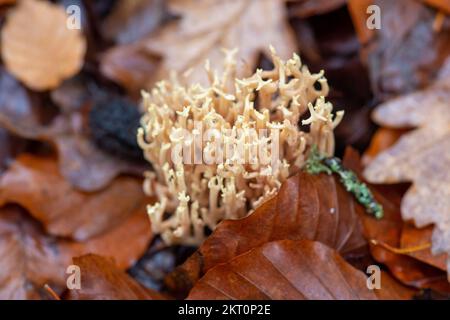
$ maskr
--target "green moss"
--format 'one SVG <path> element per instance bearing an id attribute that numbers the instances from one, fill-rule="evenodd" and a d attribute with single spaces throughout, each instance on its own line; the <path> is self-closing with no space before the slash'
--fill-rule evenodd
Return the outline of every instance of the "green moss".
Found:
<path id="1" fill-rule="evenodd" d="M 343 167 L 341 160 L 335 157 L 327 157 L 319 153 L 316 146 L 313 146 L 307 160 L 305 168 L 306 172 L 313 174 L 325 173 L 329 175 L 333 173 L 337 174 L 340 178 L 340 181 L 347 191 L 353 194 L 358 202 L 363 205 L 368 213 L 379 219 L 383 217 L 383 208 L 375 199 L 372 193 L 365 183 L 360 181 L 354 172 Z"/>

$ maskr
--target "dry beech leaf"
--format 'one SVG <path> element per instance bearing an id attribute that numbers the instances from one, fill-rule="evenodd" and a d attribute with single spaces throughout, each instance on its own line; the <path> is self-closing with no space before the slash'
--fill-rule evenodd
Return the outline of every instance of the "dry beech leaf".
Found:
<path id="1" fill-rule="evenodd" d="M 141 176 L 147 167 L 141 164 L 130 162 L 110 155 L 102 151 L 92 142 L 86 129 L 86 118 L 81 109 L 65 110 L 54 119 L 50 125 L 46 126 L 41 123 L 40 119 L 43 107 L 32 104 L 27 97 L 23 87 L 9 75 L 2 73 L 0 80 L 1 89 L 7 89 L 14 95 L 16 103 L 10 103 L 8 99 L 0 102 L 0 125 L 20 137 L 48 142 L 57 148 L 60 172 L 71 184 L 82 191 L 91 192 L 103 189 L 115 178 L 122 173 L 132 174 Z"/>
<path id="2" fill-rule="evenodd" d="M 368 215 L 361 211 L 358 211 L 362 219 L 366 238 L 388 245 L 393 248 L 400 248 L 403 229 L 405 224 L 402 219 L 400 211 L 400 204 L 404 193 L 408 186 L 404 184 L 397 184 L 395 185 L 369 185 L 376 199 L 384 207 L 384 215 L 383 219 L 378 220 Z M 393 276 L 405 284 L 411 286 L 419 288 L 430 288 L 436 291 L 444 293 L 450 292 L 450 285 L 447 281 L 446 273 L 431 265 L 428 262 L 424 263 L 410 255 L 395 253 L 380 245 L 370 245 L 371 253 L 373 257 L 377 262 L 385 264 L 389 269 Z M 348 168 L 358 173 L 362 172 L 359 156 L 354 150 L 347 149 L 344 159 L 344 165 Z"/>
<path id="3" fill-rule="evenodd" d="M 142 189 L 141 180 L 130 177 L 120 177 L 114 180 L 107 188 L 95 193 L 84 193 L 77 190 L 64 179 L 59 173 L 56 160 L 51 158 L 42 158 L 22 153 L 0 178 L 0 206 L 9 203 L 15 203 L 25 208 L 38 220 L 43 224 L 48 233 L 57 236 L 70 237 L 77 240 L 85 240 L 102 233 L 119 224 L 124 220 L 146 201 Z"/>
<path id="4" fill-rule="evenodd" d="M 143 287 L 131 277 L 122 270 L 117 267 L 114 262 L 104 257 L 93 254 L 89 254 L 79 257 L 73 257 L 73 263 L 80 267 L 82 278 L 82 286 L 80 290 L 68 290 L 67 294 L 65 298 L 69 300 L 162 300 L 166 298 L 158 292 Z"/>
<path id="5" fill-rule="evenodd" d="M 295 241 L 289 240 L 284 240 L 267 243 L 260 247 L 251 250 L 237 257 L 226 263 L 218 265 L 208 271 L 195 285 L 187 299 L 242 299 L 305 300 L 309 299 L 320 300 L 374 300 L 378 298 L 375 291 L 368 289 L 364 273 L 350 266 L 338 253 L 321 243 L 308 240 Z M 385 292 L 383 298 L 395 298 Z"/>
<path id="6" fill-rule="evenodd" d="M 141 90 L 150 88 L 156 79 L 156 75 L 158 67 L 159 59 L 158 57 L 151 55 L 143 49 L 142 45 L 138 44 L 117 46 L 105 52 L 101 60 L 101 64 L 100 66 L 102 74 L 106 77 L 123 86 L 132 96 L 139 97 Z"/>
<path id="7" fill-rule="evenodd" d="M 378 155 L 365 169 L 364 175 L 369 182 L 379 183 L 414 182 L 412 187 L 408 191 L 402 201 L 401 212 L 404 220 L 413 220 L 418 228 L 433 224 L 435 225 L 432 241 L 434 253 L 450 252 L 450 107 L 450 75 L 445 75 L 427 89 L 394 99 L 379 106 L 375 111 L 373 118 L 378 124 L 395 128 L 420 127 L 411 132 L 403 135 L 395 145 Z M 450 260 L 447 261 L 447 268 L 450 274 Z"/>
<path id="8" fill-rule="evenodd" d="M 45 1 L 29 0 L 22 0 L 8 15 L 6 23 L 1 31 L 2 51 L 2 57 L 8 70 L 28 87 L 34 90 L 41 91 L 57 87 L 63 80 L 75 74 L 81 69 L 86 48 L 86 42 L 80 30 L 67 28 L 67 16 L 63 7 L 55 5 Z"/>
<path id="9" fill-rule="evenodd" d="M 114 259 L 119 269 L 124 270 L 132 266 L 145 251 L 152 237 L 144 207 L 142 207 L 116 227 L 101 235 L 83 242 L 79 242 L 53 237 L 45 234 L 39 224 L 24 213 L 21 208 L 9 206 L 0 208 L 0 271 L 0 299 L 37 299 L 47 297 L 41 293 L 43 285 L 47 283 L 60 294 L 66 287 L 66 268 L 72 264 L 72 257 L 90 253 L 94 253 Z"/>
<path id="10" fill-rule="evenodd" d="M 366 242 L 362 236 L 361 224 L 355 211 L 357 204 L 350 194 L 346 192 L 334 176 L 322 175 L 316 176 L 301 172 L 283 183 L 277 195 L 264 203 L 246 218 L 238 220 L 229 220 L 221 222 L 214 231 L 188 260 L 165 279 L 173 291 L 184 292 L 188 289 L 207 271 L 218 264 L 226 262 L 233 258 L 267 242 L 286 239 L 293 240 L 317 240 L 331 247 L 344 254 L 364 246 Z"/>
<path id="11" fill-rule="evenodd" d="M 168 6 L 171 13 L 181 17 L 180 19 L 169 24 L 145 42 L 145 46 L 151 53 L 161 55 L 164 59 L 159 75 L 160 78 L 165 78 L 171 70 L 182 73 L 191 69 L 189 80 L 194 83 L 196 82 L 205 83 L 207 77 L 203 69 L 204 62 L 208 59 L 215 68 L 221 68 L 223 59 L 221 48 L 230 49 L 238 48 L 237 60 L 244 64 L 244 68 L 238 68 L 244 73 L 237 76 L 244 76 L 254 70 L 261 51 L 270 57 L 269 45 L 273 45 L 282 58 L 289 58 L 296 49 L 294 34 L 287 23 L 285 0 L 231 0 L 227 1 L 217 0 L 169 0 Z M 253 33 L 258 30 L 258 37 Z"/>

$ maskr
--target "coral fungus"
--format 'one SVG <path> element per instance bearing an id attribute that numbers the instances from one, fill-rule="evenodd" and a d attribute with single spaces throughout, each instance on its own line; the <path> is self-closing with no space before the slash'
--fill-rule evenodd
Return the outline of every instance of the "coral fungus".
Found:
<path id="1" fill-rule="evenodd" d="M 197 245 L 203 241 L 207 228 L 213 230 L 222 219 L 238 219 L 250 214 L 253 209 L 277 192 L 282 182 L 290 175 L 301 169 L 304 165 L 311 146 L 316 145 L 321 153 L 330 156 L 334 153 L 334 139 L 333 130 L 342 118 L 344 112 L 339 112 L 333 117 L 331 104 L 324 101 L 329 89 L 322 71 L 313 75 L 295 53 L 291 59 L 284 61 L 272 49 L 273 70 L 258 70 L 250 78 L 236 79 L 236 63 L 234 59 L 235 50 L 225 52 L 224 72 L 220 75 L 213 71 L 207 61 L 205 67 L 210 83 L 207 88 L 198 84 L 184 85 L 177 75 L 172 75 L 170 80 L 159 82 L 150 93 L 143 92 L 145 113 L 140 121 L 142 126 L 138 131 L 138 140 L 146 158 L 153 165 L 154 171 L 146 173 L 144 188 L 146 193 L 156 197 L 159 202 L 147 208 L 154 232 L 159 233 L 167 244 L 179 243 Z M 302 123 L 311 127 L 308 133 L 299 129 L 300 117 L 309 109 L 310 117 Z M 183 159 L 174 160 L 174 150 L 183 150 Z M 218 134 L 206 135 L 212 130 Z"/>

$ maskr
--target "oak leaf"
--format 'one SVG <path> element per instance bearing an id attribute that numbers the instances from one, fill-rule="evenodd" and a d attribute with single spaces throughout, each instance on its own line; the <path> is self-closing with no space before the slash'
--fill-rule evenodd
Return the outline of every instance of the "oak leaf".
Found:
<path id="1" fill-rule="evenodd" d="M 63 7 L 45 1 L 29 0 L 23 0 L 9 12 L 6 23 L 3 27 L 1 34 L 2 45 L 1 50 L 3 60 L 8 70 L 28 87 L 37 91 L 41 91 L 57 87 L 63 80 L 75 74 L 81 69 L 86 48 L 86 42 L 80 30 L 67 28 L 67 16 Z"/>
<path id="2" fill-rule="evenodd" d="M 403 135 L 395 145 L 378 155 L 365 169 L 364 175 L 369 182 L 380 183 L 413 182 L 413 186 L 409 189 L 402 200 L 401 211 L 404 220 L 413 220 L 418 228 L 433 224 L 435 227 L 432 239 L 433 245 L 433 253 L 437 254 L 443 252 L 450 253 L 450 107 L 450 76 L 444 67 L 445 73 L 429 88 L 391 100 L 377 107 L 373 115 L 374 120 L 380 125 L 397 128 L 419 127 L 417 129 Z M 450 260 L 447 260 L 447 269 L 450 273 Z"/>
<path id="3" fill-rule="evenodd" d="M 398 223 L 398 229 L 401 229 L 400 249 L 419 248 L 424 248 L 420 250 L 414 250 L 406 254 L 442 270 L 446 271 L 446 254 L 433 255 L 431 251 L 431 238 L 433 229 L 433 226 L 421 228 L 415 227 L 409 223 L 403 223 L 403 227 Z M 380 153 L 386 150 L 395 144 L 403 134 L 407 133 L 409 130 L 396 129 L 381 127 L 375 133 L 369 147 L 364 153 L 363 162 L 369 162 Z M 400 200 L 398 206 L 400 206 Z M 430 248 L 425 248 L 429 246 Z"/>
<path id="4" fill-rule="evenodd" d="M 164 57 L 159 78 L 165 78 L 171 70 L 181 73 L 192 69 L 188 80 L 195 82 L 205 83 L 207 78 L 202 67 L 207 59 L 220 73 L 222 64 L 221 48 L 230 49 L 239 48 L 237 60 L 244 63 L 244 68 L 239 68 L 243 73 L 236 76 L 245 76 L 252 72 L 257 64 L 260 53 L 270 56 L 269 45 L 273 45 L 282 59 L 287 59 L 296 51 L 295 38 L 287 22 L 285 0 L 231 0 L 227 1 L 217 0 L 169 0 L 168 4 L 169 12 L 180 17 L 180 19 L 169 24 L 145 41 L 144 47 L 153 54 L 158 54 Z"/>
<path id="5" fill-rule="evenodd" d="M 405 223 L 402 219 L 400 211 L 400 207 L 403 196 L 409 185 L 405 184 L 386 185 L 368 184 L 372 191 L 376 200 L 384 207 L 384 215 L 383 219 L 376 219 L 358 210 L 358 212 L 362 219 L 364 235 L 371 243 L 370 249 L 373 257 L 377 262 L 385 264 L 393 276 L 404 284 L 418 288 L 430 288 L 436 291 L 444 293 L 450 292 L 450 285 L 447 281 L 445 272 L 431 265 L 429 261 L 423 262 L 411 254 L 394 252 L 393 250 L 401 248 L 402 234 L 404 230 Z M 361 175 L 362 169 L 358 153 L 349 148 L 346 151 L 343 164 L 348 168 Z"/>

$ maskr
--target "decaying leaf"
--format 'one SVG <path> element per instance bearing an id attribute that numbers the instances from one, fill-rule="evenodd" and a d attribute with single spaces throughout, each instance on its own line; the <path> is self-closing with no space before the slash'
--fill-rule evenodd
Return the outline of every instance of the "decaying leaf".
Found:
<path id="1" fill-rule="evenodd" d="M 368 181 L 375 183 L 413 182 L 413 186 L 408 191 L 402 201 L 401 212 L 404 220 L 414 220 L 417 227 L 423 227 L 431 224 L 435 225 L 433 237 L 433 253 L 450 252 L 450 110 L 450 76 L 441 78 L 429 88 L 392 100 L 378 107 L 374 114 L 374 120 L 381 125 L 398 128 L 419 127 L 415 130 L 402 136 L 396 144 L 376 157 L 365 169 L 364 174 Z M 450 270 L 450 259 L 446 267 Z"/>
<path id="2" fill-rule="evenodd" d="M 44 284 L 48 284 L 60 294 L 66 287 L 66 268 L 72 264 L 72 257 L 90 253 L 94 253 L 113 258 L 116 262 L 119 269 L 124 270 L 132 265 L 143 254 L 151 239 L 151 234 L 144 208 L 142 207 L 116 227 L 101 235 L 90 239 L 84 242 L 77 242 L 46 235 L 39 224 L 28 216 L 18 207 L 0 207 L 0 270 L 0 299 L 38 299 L 44 297 L 41 292 Z"/>
<path id="3" fill-rule="evenodd" d="M 381 15 L 381 29 L 375 30 L 376 38 L 370 45 L 362 50 L 363 55 L 368 57 L 367 61 L 374 92 L 378 98 L 385 99 L 400 94 L 406 93 L 428 85 L 434 78 L 450 52 L 450 31 L 448 27 L 436 32 L 433 28 L 433 24 L 436 14 L 434 10 L 419 1 L 411 0 L 400 0 L 396 1 L 384 0 L 378 0 L 373 2 L 380 7 Z"/>
<path id="4" fill-rule="evenodd" d="M 302 18 L 306 18 L 317 15 L 324 14 L 337 9 L 342 6 L 346 5 L 346 0 L 284 0 L 289 3 L 293 3 L 289 11 L 291 16 Z"/>
<path id="5" fill-rule="evenodd" d="M 405 249 L 408 248 L 412 248 L 431 247 L 432 235 L 433 230 L 433 226 L 428 227 L 419 229 L 409 224 L 405 224 L 402 230 L 400 242 L 400 247 Z M 417 259 L 435 267 L 441 270 L 446 271 L 446 266 L 447 254 L 443 253 L 437 255 L 433 255 L 430 249 L 424 250 L 416 250 L 407 254 Z"/>
<path id="6" fill-rule="evenodd" d="M 331 247 L 344 254 L 365 245 L 358 217 L 355 212 L 357 204 L 351 195 L 345 191 L 336 178 L 325 174 L 316 176 L 301 172 L 284 182 L 277 195 L 264 203 L 246 218 L 238 220 L 227 220 L 220 223 L 215 230 L 195 253 L 183 264 L 174 271 L 167 279 L 167 283 L 175 291 L 184 291 L 189 288 L 207 271 L 218 264 L 226 262 L 233 258 L 267 242 L 279 240 L 300 240 L 305 239 L 319 241 Z"/>
<path id="7" fill-rule="evenodd" d="M 8 70 L 28 87 L 34 90 L 41 91 L 57 87 L 65 79 L 75 74 L 81 69 L 86 48 L 86 42 L 80 30 L 67 28 L 67 17 L 64 8 L 44 1 L 30 0 L 23 0 L 18 3 L 17 7 L 13 8 L 8 15 L 6 25 L 2 28 L 1 37 L 2 43 L 1 50 L 3 60 Z"/>
<path id="8" fill-rule="evenodd" d="M 218 265 L 207 272 L 204 277 L 199 280 L 189 294 L 188 299 L 292 299 L 301 300 L 305 299 L 334 300 L 348 299 L 359 300 L 373 300 L 378 298 L 375 291 L 368 289 L 365 275 L 351 266 L 337 253 L 323 244 L 307 240 L 296 241 L 288 240 L 267 243 L 235 258 L 226 263 Z M 386 294 L 383 298 L 389 298 Z"/>
<path id="9" fill-rule="evenodd" d="M 133 1 L 119 1 L 115 3 L 112 13 L 107 17 L 102 26 L 102 33 L 109 39 L 114 39 L 120 44 L 125 44 L 134 42 L 139 40 L 153 31 L 158 27 L 165 17 L 165 0 L 135 0 Z"/>
<path id="10" fill-rule="evenodd" d="M 404 129 L 397 129 L 385 127 L 381 127 L 376 131 L 372 137 L 369 147 L 365 151 L 362 159 L 363 165 L 368 163 L 381 152 L 387 149 L 395 144 L 401 136 L 409 131 Z"/>
<path id="11" fill-rule="evenodd" d="M 43 124 L 40 118 L 44 110 L 44 106 L 32 104 L 22 86 L 9 75 L 3 72 L 0 77 L 0 84 L 2 88 L 13 94 L 14 100 L 9 100 L 0 93 L 0 125 L 19 137 L 48 142 L 57 149 L 60 172 L 70 183 L 82 191 L 91 192 L 101 190 L 122 172 L 141 176 L 146 166 L 119 158 L 114 157 L 100 150 L 91 140 L 88 129 L 84 106 L 77 105 L 75 109 L 64 110 L 52 120 L 50 125 Z"/>
<path id="12" fill-rule="evenodd" d="M 166 298 L 159 293 L 143 287 L 137 282 L 123 271 L 116 266 L 113 261 L 94 254 L 89 254 L 79 257 L 73 258 L 73 263 L 79 267 L 82 275 L 82 286 L 80 290 L 68 290 L 66 298 L 70 300 L 161 300 Z"/>
<path id="13" fill-rule="evenodd" d="M 150 88 L 156 79 L 156 75 L 158 68 L 159 59 L 157 56 L 149 54 L 142 46 L 139 42 L 138 44 L 133 44 L 117 46 L 104 53 L 101 62 L 101 71 L 104 76 L 123 86 L 130 94 L 136 97 L 140 97 L 140 91 L 146 88 Z"/>
<path id="14" fill-rule="evenodd" d="M 364 227 L 364 233 L 366 238 L 370 240 L 372 244 L 370 248 L 373 258 L 378 262 L 386 265 L 395 278 L 407 285 L 419 288 L 430 288 L 436 291 L 446 293 L 450 292 L 450 285 L 447 281 L 445 272 L 429 264 L 429 262 L 424 263 L 408 253 L 402 253 L 394 252 L 395 249 L 401 248 L 401 239 L 405 224 L 401 217 L 400 208 L 401 200 L 408 186 L 407 184 L 398 184 L 394 185 L 370 185 L 372 192 L 379 203 L 383 205 L 384 211 L 384 215 L 383 219 L 378 220 L 359 211 Z M 347 149 L 344 159 L 345 166 L 360 174 L 362 170 L 358 155 L 353 149 Z M 376 240 L 376 246 L 372 243 Z M 430 249 L 424 248 L 425 251 Z"/>
<path id="15" fill-rule="evenodd" d="M 421 1 L 428 5 L 429 5 L 436 8 L 436 9 L 441 10 L 448 14 L 450 14 L 450 2 L 447 0 L 423 0 Z"/>
<path id="16" fill-rule="evenodd" d="M 281 58 L 288 59 L 296 49 L 293 33 L 285 19 L 285 0 L 231 0 L 227 1 L 217 0 L 169 0 L 168 6 L 171 13 L 182 17 L 180 19 L 169 24 L 145 42 L 145 47 L 149 52 L 163 56 L 164 60 L 160 72 L 160 78 L 165 78 L 172 69 L 180 73 L 190 70 L 189 80 L 193 83 L 198 82 L 203 83 L 207 82 L 207 78 L 202 69 L 204 62 L 208 59 L 213 66 L 222 66 L 221 48 L 230 49 L 239 48 L 238 61 L 244 64 L 245 68 L 238 68 L 245 74 L 238 74 L 239 77 L 250 75 L 254 70 L 260 53 L 265 53 L 269 57 L 268 49 L 270 44 L 274 46 Z M 256 31 L 259 36 L 254 36 Z"/>
<path id="17" fill-rule="evenodd" d="M 77 190 L 59 174 L 58 167 L 56 160 L 51 158 L 42 158 L 25 154 L 21 154 L 5 173 L 0 178 L 0 206 L 9 203 L 16 203 L 27 209 L 31 214 L 45 226 L 47 232 L 55 236 L 70 237 L 77 240 L 85 240 L 102 233 L 119 224 L 146 202 L 141 185 L 141 180 L 130 177 L 120 177 L 114 180 L 107 188 L 95 193 L 84 193 Z"/>

